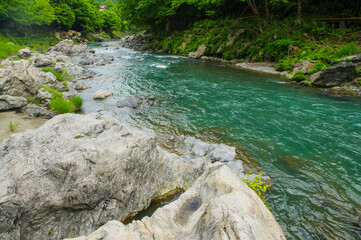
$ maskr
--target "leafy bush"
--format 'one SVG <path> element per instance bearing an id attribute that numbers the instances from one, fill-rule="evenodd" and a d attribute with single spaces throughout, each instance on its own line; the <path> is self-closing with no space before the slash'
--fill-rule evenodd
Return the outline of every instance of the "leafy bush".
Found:
<path id="1" fill-rule="evenodd" d="M 293 63 L 289 58 L 287 58 L 279 60 L 275 67 L 277 70 L 281 71 L 285 71 L 290 69 Z"/>
<path id="2" fill-rule="evenodd" d="M 357 87 L 361 87 L 361 80 L 355 83 L 355 84 Z"/>
<path id="3" fill-rule="evenodd" d="M 69 113 L 73 113 L 75 109 L 73 103 L 66 99 L 60 98 L 54 98 L 50 100 L 49 107 L 54 110 L 58 113 L 60 114 Z"/>
<path id="4" fill-rule="evenodd" d="M 308 72 L 308 74 L 312 74 L 323 70 L 327 67 L 326 66 L 325 64 L 321 62 L 317 62 L 312 70 Z"/>
<path id="5" fill-rule="evenodd" d="M 336 55 L 336 56 L 340 58 L 351 55 L 355 54 L 359 51 L 359 47 L 353 43 L 350 43 L 350 44 L 343 46 L 339 49 Z"/>
<path id="6" fill-rule="evenodd" d="M 304 72 L 299 72 L 295 73 L 293 77 L 292 76 L 291 80 L 300 81 L 307 80 L 307 78 L 304 74 Z"/>
<path id="7" fill-rule="evenodd" d="M 288 46 L 291 45 L 295 44 L 295 42 L 288 39 L 281 39 L 268 44 L 267 43 L 266 50 L 270 55 L 276 59 L 279 59 L 285 57 L 288 53 Z"/>
<path id="8" fill-rule="evenodd" d="M 71 102 L 74 106 L 76 111 L 79 111 L 81 108 L 83 103 L 83 99 L 79 96 L 75 96 L 70 99 Z"/>

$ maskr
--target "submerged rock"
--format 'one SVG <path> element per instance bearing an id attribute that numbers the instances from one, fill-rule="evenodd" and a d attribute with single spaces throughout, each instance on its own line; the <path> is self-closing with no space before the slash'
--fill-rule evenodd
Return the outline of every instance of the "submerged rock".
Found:
<path id="1" fill-rule="evenodd" d="M 5 140 L 0 145 L 0 232 L 0 239 L 6 240 L 21 239 L 47 239 L 50 232 L 52 240 L 72 236 L 87 235 L 108 221 L 114 219 L 123 220 L 148 207 L 152 199 L 162 196 L 176 189 L 187 189 L 203 172 L 207 163 L 206 158 L 187 158 L 168 153 L 157 146 L 157 139 L 154 133 L 141 131 L 122 125 L 112 117 L 99 114 L 82 115 L 67 114 L 54 117 L 37 130 L 16 134 Z"/>
<path id="2" fill-rule="evenodd" d="M 116 104 L 118 108 L 125 108 L 138 109 L 142 109 L 147 108 L 153 105 L 153 101 L 150 100 L 143 96 L 132 96 L 125 98 L 117 102 L 117 104 Z"/>
<path id="3" fill-rule="evenodd" d="M 104 99 L 109 97 L 113 95 L 113 93 L 102 90 L 98 90 L 100 91 L 95 92 L 93 96 L 93 99 Z"/>
<path id="4" fill-rule="evenodd" d="M 217 163 L 207 169 L 202 176 L 200 176 L 190 189 L 181 195 L 179 199 L 159 209 L 150 217 L 146 217 L 139 221 L 135 221 L 129 225 L 125 225 L 118 221 L 111 221 L 87 237 L 80 237 L 76 240 L 94 240 L 98 239 L 111 240 L 126 240 L 130 239 L 134 240 L 147 239 L 190 239 L 194 240 L 201 239 L 250 239 L 271 240 L 273 239 L 282 240 L 286 239 L 279 225 L 260 199 L 247 185 L 240 181 L 236 175 L 227 167 L 223 164 Z"/>

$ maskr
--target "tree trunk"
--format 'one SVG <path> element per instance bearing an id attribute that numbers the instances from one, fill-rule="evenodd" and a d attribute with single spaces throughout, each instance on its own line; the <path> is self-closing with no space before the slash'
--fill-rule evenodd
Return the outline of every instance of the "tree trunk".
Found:
<path id="1" fill-rule="evenodd" d="M 256 4 L 254 0 L 247 0 L 248 5 L 250 6 L 252 10 L 256 17 L 260 19 L 261 18 Z"/>
<path id="2" fill-rule="evenodd" d="M 269 0 L 265 0 L 265 5 L 266 15 L 266 19 L 269 20 L 270 18 L 269 10 L 267 1 Z"/>
<path id="3" fill-rule="evenodd" d="M 296 24 L 301 24 L 302 22 L 302 6 L 303 0 L 298 0 L 297 5 L 298 9 L 297 16 Z"/>

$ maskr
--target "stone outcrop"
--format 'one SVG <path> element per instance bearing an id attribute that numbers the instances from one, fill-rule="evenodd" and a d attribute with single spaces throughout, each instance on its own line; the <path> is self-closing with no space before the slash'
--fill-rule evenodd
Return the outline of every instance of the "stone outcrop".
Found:
<path id="1" fill-rule="evenodd" d="M 122 38 L 121 47 L 129 48 L 140 51 L 144 51 L 149 50 L 148 44 L 152 41 L 152 36 L 146 31 L 142 32 L 144 33 L 139 34 L 129 35 Z"/>
<path id="2" fill-rule="evenodd" d="M 150 217 L 145 217 L 140 221 L 136 221 L 128 225 L 125 225 L 118 221 L 111 221 L 87 237 L 79 237 L 73 240 L 95 240 L 99 239 L 108 240 L 126 240 L 130 239 L 134 240 L 147 239 L 215 239 L 213 240 L 224 239 L 284 240 L 286 239 L 280 227 L 272 215 L 262 202 L 258 196 L 227 167 L 219 162 L 208 168 L 197 180 L 190 189 L 181 195 L 179 199 L 159 209 Z"/>
<path id="3" fill-rule="evenodd" d="M 30 56 L 34 53 L 28 48 L 24 48 L 26 49 L 20 49 L 17 54 L 18 57 L 23 58 L 27 58 L 32 57 Z"/>
<path id="4" fill-rule="evenodd" d="M 206 45 L 204 44 L 200 45 L 197 49 L 196 52 L 190 52 L 188 56 L 188 57 L 197 59 L 200 58 L 208 53 L 208 49 Z"/>
<path id="5" fill-rule="evenodd" d="M 337 64 L 335 64 L 330 67 L 323 70 L 315 74 L 310 77 L 310 82 L 311 82 L 313 86 L 324 87 L 333 87 L 342 85 L 350 83 L 352 83 L 355 78 L 356 75 L 355 68 L 359 66 L 355 63 L 346 61 L 344 61 Z"/>
<path id="6" fill-rule="evenodd" d="M 27 60 L 12 61 L 10 60 L 5 60 L 1 63 L 4 67 L 0 69 L 0 94 L 5 95 L 21 96 L 26 97 L 30 97 L 34 96 L 39 86 L 43 85 L 54 86 L 57 84 L 56 77 L 52 73 L 48 72 L 43 72 L 41 68 L 38 68 L 33 65 Z"/>
<path id="7" fill-rule="evenodd" d="M 91 48 L 84 44 L 81 44 L 77 45 L 71 40 L 70 40 L 67 39 L 62 41 L 55 46 L 48 49 L 48 52 L 53 51 L 60 52 L 66 55 L 71 56 L 78 56 L 84 54 L 91 53 L 95 53 L 94 49 Z"/>
<path id="8" fill-rule="evenodd" d="M 168 153 L 157 146 L 157 138 L 154 133 L 135 130 L 121 124 L 112 117 L 94 113 L 90 115 L 79 115 L 71 114 L 59 115 L 50 120 L 37 130 L 15 134 L 0 144 L 0 208 L 2 212 L 0 216 L 0 239 L 6 240 L 21 239 L 47 239 L 50 234 L 52 239 L 91 234 L 90 233 L 110 220 L 116 219 L 123 220 L 148 207 L 152 199 L 165 195 L 178 189 L 188 189 L 193 182 L 202 174 L 206 166 L 210 164 L 206 157 L 194 158 Z"/>
<path id="9" fill-rule="evenodd" d="M 0 111 L 2 111 L 16 109 L 20 108 L 26 105 L 27 103 L 27 99 L 22 97 L 15 97 L 7 95 L 0 95 Z"/>

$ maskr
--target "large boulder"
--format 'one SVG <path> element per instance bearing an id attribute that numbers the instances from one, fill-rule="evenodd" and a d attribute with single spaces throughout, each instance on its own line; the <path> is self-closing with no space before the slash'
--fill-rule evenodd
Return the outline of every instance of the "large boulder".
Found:
<path id="1" fill-rule="evenodd" d="M 73 56 L 84 55 L 88 53 L 92 53 L 96 52 L 91 48 L 84 44 L 81 44 L 77 45 L 71 40 L 69 40 L 67 39 L 62 41 L 55 46 L 48 49 L 48 53 L 49 52 L 55 51 L 60 52 L 69 56 Z"/>
<path id="2" fill-rule="evenodd" d="M 37 67 L 45 67 L 53 65 L 55 65 L 56 61 L 56 58 L 54 57 L 52 57 L 41 54 L 42 55 L 40 55 L 34 59 L 34 66 Z"/>
<path id="3" fill-rule="evenodd" d="M 333 87 L 342 85 L 353 82 L 354 79 L 356 75 L 355 68 L 359 66 L 358 65 L 352 61 L 348 62 L 349 61 L 344 61 L 327 68 L 320 72 L 311 75 L 310 80 L 313 86 L 322 87 Z"/>
<path id="4" fill-rule="evenodd" d="M 145 217 L 140 221 L 136 221 L 128 225 L 125 225 L 118 221 L 111 221 L 87 237 L 80 237 L 75 240 L 95 240 L 99 239 L 108 240 L 127 240 L 156 239 L 190 239 L 194 240 L 209 239 L 219 240 L 224 239 L 284 240 L 286 239 L 279 225 L 260 199 L 245 183 L 241 182 L 237 176 L 226 166 L 220 163 L 216 163 L 208 168 L 197 180 L 189 190 L 181 195 L 179 199 L 159 209 L 150 217 Z"/>
<path id="5" fill-rule="evenodd" d="M 206 45 L 204 44 L 200 45 L 197 49 L 196 52 L 190 52 L 188 56 L 188 57 L 192 58 L 196 58 L 197 59 L 207 54 L 208 53 L 208 49 Z"/>
<path id="6" fill-rule="evenodd" d="M 32 55 L 32 51 L 28 48 L 24 48 L 26 49 L 20 49 L 17 54 L 18 57 L 24 58 L 28 58 Z"/>
<path id="7" fill-rule="evenodd" d="M 112 117 L 95 113 L 90 115 L 79 115 L 71 114 L 59 115 L 50 120 L 37 130 L 29 131 L 13 135 L 0 144 L 0 239 L 4 240 L 23 239 L 48 239 L 50 234 L 52 239 L 91 234 L 90 233 L 110 220 L 116 219 L 123 220 L 148 207 L 152 200 L 165 195 L 178 189 L 188 189 L 210 163 L 206 157 L 192 158 L 169 153 L 157 146 L 157 136 L 152 132 L 147 132 L 133 129 L 121 124 Z"/>
<path id="8" fill-rule="evenodd" d="M 38 87 L 44 85 L 53 86 L 57 84 L 56 77 L 52 73 L 48 72 L 43 72 L 42 69 L 34 67 L 28 60 L 24 60 L 14 61 L 7 60 L 2 62 L 4 68 L 0 69 L 0 95 L 7 95 L 27 97 L 31 97 L 35 95 L 38 89 Z"/>
<path id="9" fill-rule="evenodd" d="M 27 99 L 23 97 L 17 97 L 6 95 L 0 95 L 0 111 L 16 109 L 20 108 L 26 105 L 27 103 Z"/>

